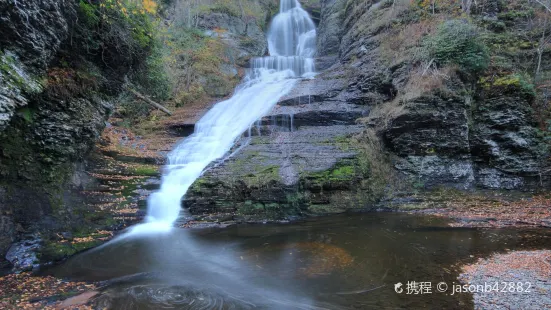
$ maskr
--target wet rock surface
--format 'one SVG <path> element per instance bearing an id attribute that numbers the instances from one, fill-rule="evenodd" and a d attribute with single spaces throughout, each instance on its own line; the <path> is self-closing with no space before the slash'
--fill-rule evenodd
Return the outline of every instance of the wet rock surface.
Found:
<path id="1" fill-rule="evenodd" d="M 12 217 L 3 215 L 0 218 L 0 253 L 7 253 L 12 243 L 15 239 L 15 226 Z M 7 261 L 0 260 L 0 269 L 8 265 Z M 0 192 L 1 196 L 4 194 Z"/>
<path id="2" fill-rule="evenodd" d="M 317 42 L 318 53 L 320 56 L 324 56 L 332 54 L 337 54 L 339 50 L 341 36 L 343 31 L 341 26 L 344 20 L 344 8 L 346 4 L 345 1 L 335 0 L 321 0 L 321 22 L 318 27 L 317 32 L 318 37 Z"/>
<path id="3" fill-rule="evenodd" d="M 3 48 L 12 46 L 13 51 L 17 53 L 24 58 L 23 62 L 28 65 L 37 67 L 39 69 L 45 69 L 49 62 L 54 56 L 61 43 L 67 37 L 68 33 L 67 13 L 71 9 L 66 0 L 58 1 L 53 0 L 35 1 L 18 1 L 2 0 L 0 3 L 1 20 L 0 33 L 0 43 Z"/>
<path id="4" fill-rule="evenodd" d="M 361 173 L 357 161 L 358 150 L 349 140 L 355 135 L 361 132 L 364 127 L 356 123 L 356 119 L 367 113 L 368 107 L 347 102 L 344 83 L 335 72 L 328 72 L 320 75 L 313 80 L 301 80 L 289 94 L 282 98 L 270 114 L 262 119 L 245 134 L 235 152 L 227 159 L 214 165 L 191 187 L 184 199 L 184 206 L 200 218 L 207 214 L 217 213 L 230 214 L 232 220 L 244 221 L 265 219 L 276 220 L 292 218 L 309 214 L 330 212 L 343 212 L 346 208 L 334 200 L 339 194 L 353 189 Z"/>
<path id="5" fill-rule="evenodd" d="M 256 213 L 278 218 L 307 214 L 314 205 L 331 212 L 326 206 L 335 202 L 345 191 L 349 199 L 338 200 L 364 204 L 358 208 L 369 209 L 369 204 L 352 193 L 359 191 L 359 182 L 333 182 L 326 179 L 315 186 L 308 174 L 331 175 L 342 166 L 354 166 L 353 172 L 348 180 L 370 180 L 370 174 L 359 170 L 358 161 L 373 161 L 358 150 L 366 145 L 348 142 L 351 137 L 361 137 L 371 130 L 384 146 L 383 152 L 401 180 L 411 188 L 429 189 L 442 186 L 460 189 L 530 189 L 547 184 L 546 177 L 536 176 L 537 171 L 542 171 L 542 139 L 538 137 L 530 105 L 510 92 L 493 91 L 493 97 L 480 90 L 468 93 L 474 82 L 458 75 L 450 75 L 435 89 L 424 91 L 411 86 L 411 81 L 422 78 L 415 75 L 412 58 L 406 55 L 400 59 L 386 59 L 383 43 L 395 34 L 385 30 L 383 18 L 390 20 L 406 13 L 407 8 L 390 5 L 382 1 L 370 1 L 361 4 L 327 0 L 321 2 L 321 15 L 317 43 L 321 74 L 314 79 L 300 81 L 290 93 L 283 97 L 271 113 L 252 128 L 250 142 L 245 142 L 232 157 L 216 165 L 192 186 L 184 202 L 193 214 L 232 213 L 250 215 Z M 367 166 L 386 164 L 381 162 L 370 162 Z M 347 209 L 339 205 L 334 211 Z"/>
<path id="6" fill-rule="evenodd" d="M 13 270 L 21 271 L 22 270 L 31 270 L 34 266 L 38 266 L 38 262 L 37 253 L 41 245 L 42 239 L 37 235 L 29 236 L 25 239 L 12 245 L 6 255 L 6 260 L 13 266 Z"/>

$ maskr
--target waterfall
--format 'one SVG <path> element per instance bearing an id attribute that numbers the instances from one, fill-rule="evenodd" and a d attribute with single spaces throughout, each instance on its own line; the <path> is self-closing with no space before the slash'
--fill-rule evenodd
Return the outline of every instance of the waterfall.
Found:
<path id="1" fill-rule="evenodd" d="M 297 0 L 281 0 L 280 12 L 275 16 L 268 32 L 268 46 L 270 57 L 251 58 L 251 66 L 242 84 L 236 88 L 233 96 L 229 99 L 218 103 L 199 120 L 192 135 L 186 138 L 169 153 L 160 189 L 148 197 L 148 207 L 145 223 L 133 227 L 129 233 L 145 233 L 153 231 L 168 231 L 180 215 L 182 198 L 195 180 L 200 177 L 203 171 L 211 162 L 224 156 L 230 149 L 236 140 L 264 115 L 268 114 L 282 96 L 286 94 L 292 89 L 299 78 L 311 78 L 314 74 L 315 37 L 316 33 L 315 26 L 307 12 L 303 10 Z"/>

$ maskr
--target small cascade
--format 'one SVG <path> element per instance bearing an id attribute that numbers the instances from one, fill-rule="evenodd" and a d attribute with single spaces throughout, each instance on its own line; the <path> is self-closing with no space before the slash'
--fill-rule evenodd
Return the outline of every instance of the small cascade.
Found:
<path id="1" fill-rule="evenodd" d="M 169 154 L 160 189 L 149 197 L 146 223 L 135 226 L 130 230 L 130 234 L 148 233 L 155 231 L 169 231 L 180 215 L 182 198 L 196 179 L 200 177 L 206 167 L 212 162 L 223 157 L 231 148 L 237 139 L 245 132 L 250 138 L 252 126 L 262 117 L 268 114 L 280 99 L 292 89 L 299 78 L 312 78 L 315 73 L 314 62 L 316 30 L 313 22 L 306 11 L 302 9 L 297 0 L 281 0 L 280 12 L 275 16 L 268 32 L 268 44 L 270 56 L 251 59 L 251 66 L 242 84 L 238 86 L 230 99 L 218 103 L 196 123 L 194 133 L 179 144 Z M 287 125 L 292 130 L 292 116 Z"/>
<path id="2" fill-rule="evenodd" d="M 285 57 L 299 56 L 311 59 L 315 55 L 316 49 L 316 32 L 315 25 L 306 11 L 302 9 L 297 0 L 281 0 L 280 10 L 279 14 L 274 17 L 268 35 L 268 44 L 271 56 L 287 56 Z"/>

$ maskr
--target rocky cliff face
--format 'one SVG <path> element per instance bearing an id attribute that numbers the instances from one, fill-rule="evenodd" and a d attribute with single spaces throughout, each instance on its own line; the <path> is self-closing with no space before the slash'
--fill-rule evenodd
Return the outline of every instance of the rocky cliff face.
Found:
<path id="1" fill-rule="evenodd" d="M 0 211 L 2 236 L 0 240 L 0 265 L 10 241 L 16 237 L 16 232 L 21 233 L 47 229 L 57 230 L 78 224 L 83 206 L 73 199 L 72 190 L 83 184 L 83 179 L 73 175 L 77 165 L 83 161 L 105 126 L 105 122 L 112 108 L 112 99 L 119 93 L 123 78 L 132 67 L 139 64 L 139 59 L 131 55 L 112 57 L 114 50 L 123 51 L 129 42 L 102 41 L 92 36 L 82 36 L 82 31 L 88 31 L 92 26 L 83 27 L 82 10 L 75 1 L 20 1 L 2 0 L 0 4 L 0 78 Z M 92 45 L 100 41 L 103 55 L 98 55 Z M 119 35 L 129 35 L 120 30 Z"/>
<path id="2" fill-rule="evenodd" d="M 29 152 L 22 151 L 33 143 L 39 143 L 37 137 L 47 131 L 56 131 L 62 129 L 48 126 L 47 118 L 56 117 L 43 108 L 40 119 L 43 126 L 35 126 L 36 133 L 30 128 L 17 128 L 17 124 L 26 124 L 36 117 L 28 107 L 42 90 L 42 86 L 39 82 L 39 77 L 43 75 L 62 43 L 68 37 L 67 10 L 71 8 L 66 1 L 16 1 L 2 0 L 0 4 L 1 15 L 0 37 L 0 132 L 1 142 L 0 166 L 2 167 L 0 189 L 0 230 L 2 234 L 0 241 L 1 264 L 5 253 L 15 235 L 17 213 L 21 214 L 26 212 L 14 206 L 15 201 L 17 205 L 32 209 L 38 220 L 43 213 L 42 203 L 37 203 L 31 198 L 41 194 L 29 190 L 25 193 L 15 190 L 16 194 L 12 195 L 12 187 L 8 186 L 18 176 L 23 180 L 34 177 L 25 171 L 34 170 L 30 166 L 29 157 L 34 155 Z M 50 137 L 50 148 L 59 150 L 54 141 L 55 137 Z M 10 173 L 20 169 L 20 173 L 12 174 Z M 35 175 L 40 175 L 41 171 L 37 170 Z"/>
<path id="3" fill-rule="evenodd" d="M 45 232 L 43 241 L 48 242 L 48 232 L 70 232 L 75 226 L 91 228 L 90 218 L 112 223 L 114 219 L 106 219 L 103 211 L 96 211 L 87 204 L 102 204 L 105 200 L 95 198 L 94 193 L 84 197 L 80 196 L 80 190 L 105 191 L 105 185 L 114 183 L 108 169 L 100 169 L 103 179 L 93 179 L 99 166 L 119 166 L 110 162 L 86 158 L 97 141 L 113 108 L 113 103 L 126 76 L 132 78 L 138 75 L 136 71 L 142 70 L 152 44 L 152 37 L 147 35 L 149 25 L 143 18 L 144 14 L 115 19 L 125 12 L 118 7 L 102 7 L 108 17 L 99 17 L 97 4 L 74 1 L 24 1 L 0 0 L 0 243 L 0 267 L 5 263 L 3 259 L 10 243 L 20 236 L 37 231 Z M 262 27 L 271 17 L 278 4 L 275 0 L 264 0 L 236 12 L 237 3 L 222 3 L 218 6 L 193 7 L 194 21 L 186 30 L 199 38 L 194 55 L 202 59 L 197 63 L 207 74 L 198 78 L 201 85 L 211 97 L 223 97 L 231 93 L 243 66 L 247 66 L 249 57 L 263 55 L 266 51 L 266 41 Z M 166 24 L 183 23 L 184 16 L 178 11 L 185 2 L 172 0 L 172 5 L 163 12 Z M 130 175 L 149 170 L 134 163 L 119 163 L 123 167 L 138 166 Z M 111 17 L 122 23 L 112 28 L 101 19 Z M 207 62 L 213 57 L 220 69 L 214 73 Z M 190 65 L 181 61 L 181 54 L 175 54 L 176 65 Z M 125 182 L 128 173 L 124 172 L 116 182 Z"/>
<path id="4" fill-rule="evenodd" d="M 40 92 L 40 86 L 36 77 L 44 73 L 49 63 L 55 55 L 61 44 L 68 34 L 68 28 L 65 11 L 68 7 L 66 1 L 39 1 L 22 2 L 2 0 L 0 6 L 2 12 L 0 30 L 0 46 L 2 50 L 0 56 L 0 74 L 3 82 L 0 88 L 0 130 L 5 129 L 16 110 L 28 104 L 27 93 Z"/>
<path id="5" fill-rule="evenodd" d="M 419 74 L 414 53 L 419 43 L 404 36 L 434 36 L 434 30 L 426 25 L 431 22 L 429 17 L 423 22 L 409 21 L 421 18 L 415 15 L 417 8 L 401 2 L 377 1 L 365 1 L 354 4 L 347 3 L 345 10 L 332 13 L 333 8 L 344 5 L 329 1 L 324 1 L 324 10 L 328 16 L 326 20 L 340 19 L 344 26 L 339 52 L 341 65 L 352 67 L 360 72 L 356 79 L 363 93 L 378 100 L 369 102 L 377 104 L 376 110 L 388 113 L 376 113 L 368 118 L 368 123 L 380 136 L 391 153 L 393 166 L 403 174 L 422 183 L 426 187 L 446 185 L 462 188 L 532 189 L 549 181 L 548 177 L 539 173 L 545 170 L 546 147 L 537 126 L 532 95 L 524 96 L 525 91 L 518 84 L 505 86 L 498 81 L 483 84 L 489 72 L 468 76 L 456 71 L 434 73 L 446 76 L 441 80 L 425 81 L 434 85 L 422 85 L 427 73 Z M 490 1 L 479 7 L 472 7 L 473 18 L 483 30 L 479 34 L 489 45 L 505 36 L 527 35 L 522 25 L 522 13 L 505 5 Z M 500 50 L 491 51 L 492 57 L 518 60 L 528 53 L 536 53 L 533 49 L 529 51 L 513 48 L 505 53 Z M 508 73 L 533 68 L 535 64 L 528 58 L 522 58 L 521 63 L 507 69 Z M 320 33 L 320 50 L 331 50 L 333 43 L 331 34 Z M 507 22 L 512 26 L 496 31 L 488 25 L 488 19 L 497 24 Z M 504 70 L 492 62 L 488 71 Z M 393 41 L 393 36 L 398 37 L 402 42 Z M 384 117 L 384 124 L 376 121 Z M 545 72 L 550 67 L 541 67 Z M 390 24 L 398 25 L 391 29 Z"/>
<path id="6" fill-rule="evenodd" d="M 196 182 L 184 199 L 192 214 L 224 213 L 223 218 L 265 218 L 280 219 L 309 214 L 337 212 L 350 209 L 367 209 L 383 197 L 392 198 L 393 194 L 442 186 L 463 189 L 517 189 L 528 190 L 549 185 L 549 176 L 545 175 L 548 153 L 534 114 L 534 95 L 526 95 L 519 80 L 507 83 L 494 80 L 488 84 L 487 76 L 492 74 L 513 75 L 534 65 L 526 50 L 491 51 L 493 57 L 502 57 L 509 61 L 524 61 L 504 72 L 493 62 L 485 73 L 469 74 L 455 67 L 435 68 L 426 62 L 422 66 L 417 56 L 425 38 L 434 34 L 440 21 L 407 1 L 364 1 L 322 0 L 318 37 L 319 68 L 322 72 L 314 80 L 301 82 L 292 93 L 281 101 L 271 115 L 262 120 L 258 128 L 252 128 L 252 137 L 244 138 L 239 152 L 222 163 L 218 163 Z M 499 41 L 505 36 L 526 35 L 521 14 L 495 1 L 487 1 L 470 10 L 486 43 Z M 496 32 L 494 26 L 502 23 L 511 25 Z M 551 68 L 544 64 L 540 70 L 547 71 Z M 462 9 L 453 7 L 450 12 Z"/>

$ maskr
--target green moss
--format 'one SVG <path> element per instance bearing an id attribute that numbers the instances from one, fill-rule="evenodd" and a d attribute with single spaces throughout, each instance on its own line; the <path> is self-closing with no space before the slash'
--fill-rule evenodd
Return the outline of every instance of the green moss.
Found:
<path id="1" fill-rule="evenodd" d="M 307 210 L 308 210 L 309 213 L 317 215 L 330 214 L 341 213 L 345 211 L 341 208 L 337 207 L 333 204 L 314 204 L 309 206 Z"/>
<path id="2" fill-rule="evenodd" d="M 97 246 L 103 243 L 99 240 L 90 240 L 92 241 L 80 242 L 76 243 L 51 241 L 46 242 L 41 249 L 38 255 L 40 261 L 44 263 L 49 262 L 54 262 L 62 260 L 67 258 L 77 253 Z"/>
<path id="3" fill-rule="evenodd" d="M 75 254 L 78 251 L 68 242 L 47 242 L 41 249 L 38 256 L 41 262 L 45 262 L 58 261 L 68 257 Z"/>
<path id="4" fill-rule="evenodd" d="M 490 19 L 486 19 L 482 21 L 482 24 L 489 30 L 500 33 L 506 31 L 507 27 L 505 23 L 501 21 L 497 20 Z"/>
<path id="5" fill-rule="evenodd" d="M 9 82 L 13 83 L 15 87 L 20 87 L 20 88 L 24 87 L 25 80 L 24 77 L 15 70 L 15 65 L 16 61 L 13 57 L 9 55 L 5 55 L 4 53 L 0 53 L 0 72 L 4 78 Z"/>
<path id="6" fill-rule="evenodd" d="M 31 129 L 25 126 L 28 124 L 27 120 L 19 119 L 13 122 L 14 126 L 10 126 L 3 134 L 0 140 L 0 175 L 5 182 L 7 188 L 32 188 L 38 195 L 48 199 L 51 206 L 57 212 L 63 204 L 63 195 L 64 185 L 70 177 L 74 168 L 72 163 L 66 162 L 56 154 L 42 149 L 38 149 L 36 145 L 29 142 L 28 136 L 32 136 L 29 132 Z M 29 206 L 21 206 L 21 208 L 26 208 Z M 18 128 L 23 126 L 23 130 Z"/>
<path id="7" fill-rule="evenodd" d="M 100 21 L 100 17 L 96 14 L 96 10 L 97 10 L 96 6 L 92 4 L 82 0 L 79 2 L 79 6 L 78 8 L 79 12 L 83 18 L 84 23 L 91 27 L 94 27 L 98 25 Z"/>
<path id="8" fill-rule="evenodd" d="M 343 166 L 336 169 L 331 172 L 331 176 L 335 178 L 347 178 L 355 176 L 355 167 L 353 166 Z"/>
<path id="9" fill-rule="evenodd" d="M 72 244 L 73 249 L 77 252 L 80 252 L 97 246 L 103 243 L 99 240 L 91 240 L 93 241 L 81 242 Z"/>
<path id="10" fill-rule="evenodd" d="M 208 179 L 204 177 L 200 177 L 191 185 L 189 190 L 196 193 L 200 193 L 205 189 L 209 187 L 211 187 L 211 183 Z"/>
<path id="11" fill-rule="evenodd" d="M 280 167 L 276 165 L 271 165 L 267 166 L 261 165 L 254 166 L 249 174 L 243 176 L 243 180 L 248 186 L 253 187 L 260 187 L 265 186 L 272 181 L 276 181 L 280 180 L 279 171 Z M 237 166 L 233 168 L 242 169 L 236 167 L 242 167 L 238 162 Z M 249 169 L 251 168 L 247 167 Z"/>
<path id="12" fill-rule="evenodd" d="M 33 122 L 34 116 L 36 112 L 35 110 L 28 107 L 26 107 L 19 109 L 17 112 L 17 114 L 23 118 L 26 122 L 31 123 Z"/>
<path id="13" fill-rule="evenodd" d="M 305 178 L 316 184 L 320 185 L 329 184 L 335 182 L 346 182 L 354 180 L 358 175 L 358 166 L 346 163 L 338 163 L 334 168 L 327 170 L 305 174 Z"/>
<path id="14" fill-rule="evenodd" d="M 499 53 L 504 53 L 513 54 L 517 53 L 521 50 L 532 49 L 535 43 L 531 41 L 524 36 L 508 32 L 502 33 L 495 33 L 489 32 L 481 36 L 482 40 L 489 48 L 494 54 Z"/>
<path id="15" fill-rule="evenodd" d="M 13 56 L 9 54 L 6 54 L 2 51 L 0 51 L 0 79 L 5 83 L 5 87 L 12 88 L 17 92 L 22 91 L 31 94 L 35 93 L 39 93 L 42 89 L 41 85 L 35 77 L 26 74 L 21 66 L 21 63 Z"/>
<path id="16" fill-rule="evenodd" d="M 520 94 L 525 97 L 531 100 L 536 96 L 535 86 L 529 82 L 525 75 L 517 73 L 507 75 L 496 78 L 492 77 L 481 77 L 479 80 L 479 85 L 481 85 L 483 89 L 491 94 L 498 94 L 496 95 L 507 93 L 516 94 Z"/>
<path id="17" fill-rule="evenodd" d="M 133 175 L 142 176 L 157 176 L 160 174 L 159 171 L 159 167 L 155 165 L 140 165 L 138 166 L 133 166 L 129 167 L 128 172 Z"/>

